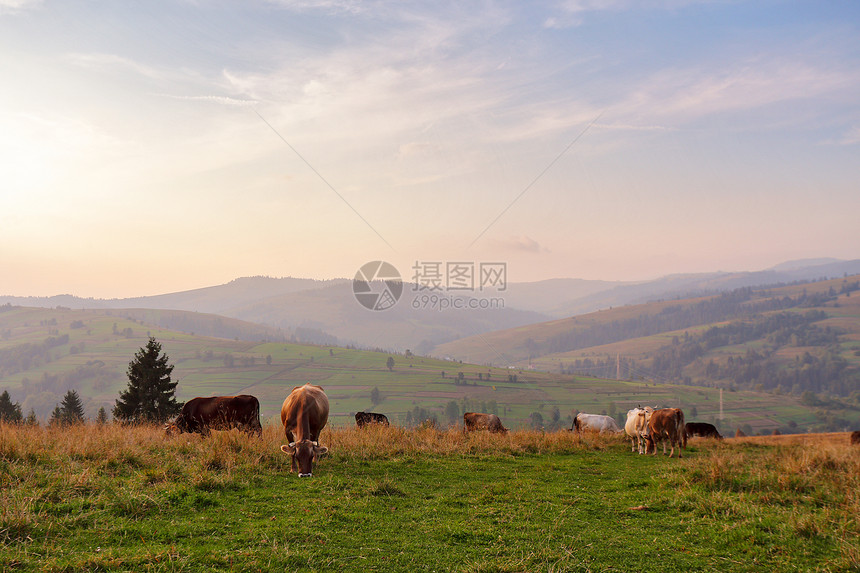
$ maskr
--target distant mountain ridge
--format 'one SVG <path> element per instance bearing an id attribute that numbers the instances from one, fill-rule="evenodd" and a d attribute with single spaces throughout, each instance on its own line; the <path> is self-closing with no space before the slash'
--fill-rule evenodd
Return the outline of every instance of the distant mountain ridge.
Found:
<path id="1" fill-rule="evenodd" d="M 0 296 L 0 304 L 51 308 L 59 306 L 76 309 L 123 309 L 178 310 L 216 314 L 281 329 L 286 335 L 309 342 L 402 350 L 425 353 L 440 344 L 460 338 L 560 318 L 575 316 L 613 307 L 723 292 L 746 286 L 754 287 L 828 278 L 860 273 L 860 259 L 847 261 L 827 258 L 787 261 L 765 270 L 750 272 L 721 272 L 671 275 L 653 280 L 632 282 L 573 279 L 554 279 L 524 283 L 510 283 L 504 291 L 491 293 L 469 292 L 467 298 L 479 299 L 492 296 L 503 300 L 503 308 L 454 311 L 415 307 L 417 292 L 408 284 L 404 285 L 404 293 L 397 305 L 386 311 L 373 312 L 361 307 L 353 297 L 351 279 L 320 280 L 297 278 L 243 277 L 222 285 L 152 296 L 117 299 L 98 299 L 61 295 L 49 297 L 20 297 Z"/>

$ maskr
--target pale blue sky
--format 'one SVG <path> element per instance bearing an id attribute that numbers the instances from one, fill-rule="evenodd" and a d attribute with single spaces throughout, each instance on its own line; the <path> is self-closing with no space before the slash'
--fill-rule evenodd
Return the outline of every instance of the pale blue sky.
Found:
<path id="1" fill-rule="evenodd" d="M 647 279 L 669 273 L 760 269 L 791 259 L 810 257 L 860 258 L 860 4 L 853 2 L 699 2 L 695 0 L 437 3 L 324 1 L 104 3 L 0 0 L 0 294 L 116 297 L 163 293 L 223 283 L 239 276 L 351 277 L 366 260 L 387 259 L 407 275 L 415 261 L 506 261 L 511 282 L 550 278 Z"/>

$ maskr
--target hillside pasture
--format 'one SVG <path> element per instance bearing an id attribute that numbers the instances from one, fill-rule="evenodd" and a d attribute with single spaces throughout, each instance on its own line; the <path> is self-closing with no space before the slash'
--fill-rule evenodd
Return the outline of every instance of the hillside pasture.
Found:
<path id="1" fill-rule="evenodd" d="M 860 497 L 860 448 L 850 448 L 844 435 L 814 442 L 770 445 L 736 440 L 691 442 L 683 460 L 633 454 L 623 436 L 515 431 L 507 435 L 378 427 L 325 429 L 320 441 L 331 449 L 308 480 L 289 475 L 289 458 L 277 449 L 284 439 L 273 427 L 258 438 L 235 431 L 167 438 L 155 427 L 79 426 L 62 429 L 0 425 L 0 571 L 258 571 L 262 570 L 351 571 L 453 571 L 476 572 L 649 570 L 659 561 L 660 571 L 852 571 L 860 567 Z"/>
<path id="2" fill-rule="evenodd" d="M 252 394 L 259 398 L 264 421 L 278 426 L 281 403 L 294 386 L 313 381 L 330 391 L 332 426 L 350 426 L 356 411 L 378 411 L 387 415 L 394 425 L 406 425 L 407 414 L 417 408 L 437 417 L 439 424 L 460 423 L 459 417 L 449 420 L 444 413 L 451 400 L 457 403 L 460 411 L 495 410 L 509 429 L 532 427 L 539 413 L 545 427 L 570 426 L 573 412 L 620 414 L 637 405 L 682 407 L 691 419 L 695 407 L 697 420 L 715 422 L 720 414 L 719 390 L 641 380 L 608 380 L 585 376 L 562 375 L 555 371 L 497 368 L 417 356 L 294 343 L 227 340 L 162 329 L 123 315 L 124 311 L 84 311 L 14 308 L 0 312 L 0 352 L 68 335 L 68 341 L 45 352 L 46 359 L 31 360 L 23 366 L 0 371 L 0 391 L 8 389 L 14 401 L 20 402 L 25 416 L 32 408 L 44 422 L 69 388 L 77 390 L 91 419 L 102 406 L 109 412 L 120 392 L 127 387 L 126 368 L 150 335 L 156 337 L 175 366 L 172 376 L 178 383 L 177 396 L 182 402 L 197 396 Z M 742 391 L 723 393 L 724 434 L 747 423 L 757 432 L 784 426 L 793 420 L 800 431 L 816 420 L 810 408 L 800 406 L 797 397 Z M 860 425 L 860 410 L 845 414 Z M 374 405 L 370 393 L 378 388 L 380 401 Z M 393 372 L 385 366 L 389 355 L 394 358 Z M 207 318 L 218 323 L 220 316 Z M 553 426 L 557 407 L 559 419 Z M 205 316 L 192 317 L 199 323 Z M 462 371 L 462 384 L 456 381 Z"/>

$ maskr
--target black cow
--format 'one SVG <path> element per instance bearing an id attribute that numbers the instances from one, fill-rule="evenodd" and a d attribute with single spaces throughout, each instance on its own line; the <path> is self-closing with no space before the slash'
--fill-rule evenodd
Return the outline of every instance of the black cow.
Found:
<path id="1" fill-rule="evenodd" d="M 226 430 L 234 428 L 261 435 L 262 431 L 259 415 L 260 408 L 258 399 L 251 395 L 195 397 L 184 404 L 182 411 L 175 421 L 165 426 L 165 430 L 169 433 L 195 432 L 207 435 L 211 429 Z"/>
<path id="2" fill-rule="evenodd" d="M 356 423 L 358 428 L 362 428 L 369 424 L 381 424 L 385 426 L 389 426 L 389 421 L 384 414 L 365 412 L 356 412 L 355 417 Z"/>
<path id="3" fill-rule="evenodd" d="M 699 437 L 708 438 L 723 439 L 715 426 L 709 423 L 691 422 L 685 423 L 685 431 L 686 437 Z"/>

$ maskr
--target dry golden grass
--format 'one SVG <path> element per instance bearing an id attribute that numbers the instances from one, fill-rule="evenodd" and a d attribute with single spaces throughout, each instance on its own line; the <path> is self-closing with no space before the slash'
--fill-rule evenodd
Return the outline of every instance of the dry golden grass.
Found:
<path id="1" fill-rule="evenodd" d="M 359 459 L 385 458 L 405 454 L 465 455 L 509 455 L 571 452 L 585 449 L 602 450 L 622 441 L 621 436 L 589 434 L 579 435 L 573 432 L 563 431 L 549 433 L 525 430 L 512 431 L 506 434 L 494 434 L 482 431 L 465 433 L 460 429 L 439 430 L 432 428 L 410 430 L 396 427 L 369 426 L 360 430 L 352 428 L 339 428 L 323 432 L 321 442 L 328 446 L 333 454 Z"/>
<path id="2" fill-rule="evenodd" d="M 838 538 L 842 561 L 840 565 L 860 569 L 860 447 L 850 444 L 846 433 L 829 434 L 807 434 L 751 437 L 712 442 L 701 454 L 687 459 L 683 471 L 672 474 L 672 479 L 680 481 L 679 491 L 705 514 L 739 518 L 749 511 L 748 507 L 772 506 L 782 508 L 784 519 L 800 539 L 811 539 L 828 534 Z"/>
<path id="3" fill-rule="evenodd" d="M 809 444 L 849 444 L 850 432 L 836 432 L 832 433 L 785 434 L 778 435 L 762 436 L 750 436 L 738 438 L 727 438 L 734 443 L 746 443 L 777 446 L 784 445 Z"/>

